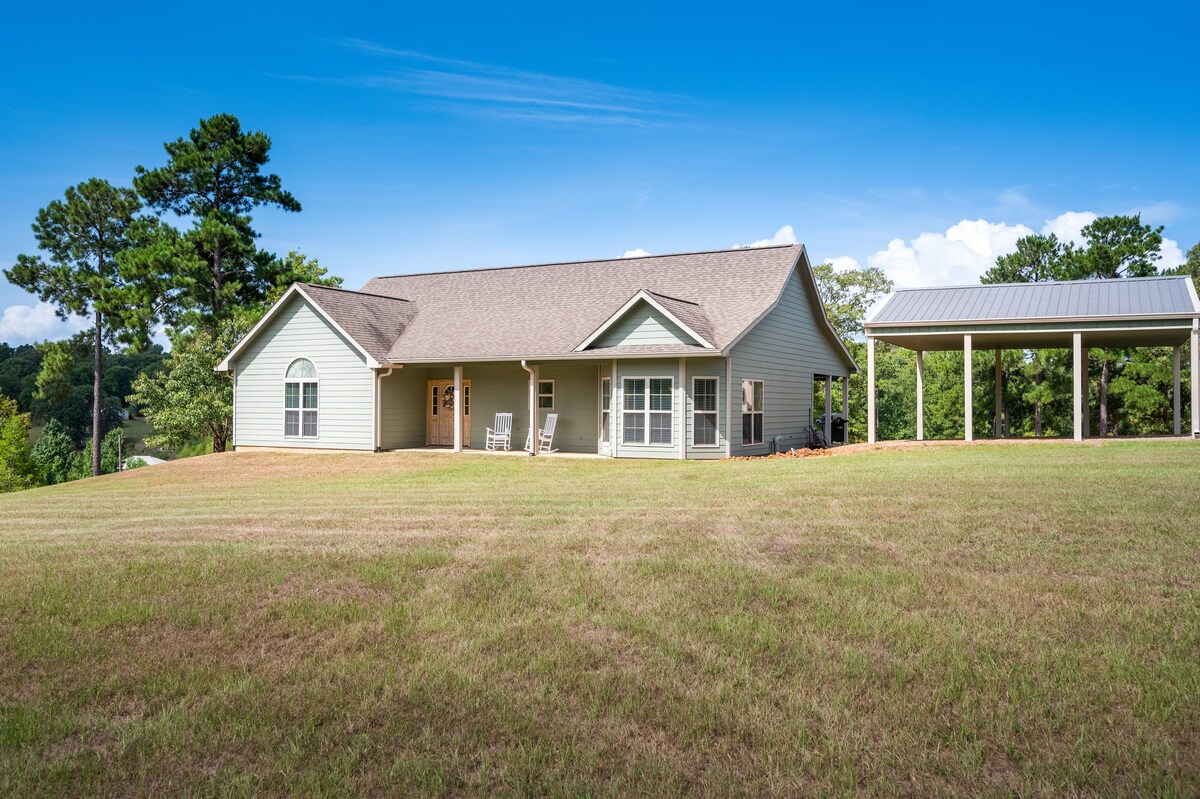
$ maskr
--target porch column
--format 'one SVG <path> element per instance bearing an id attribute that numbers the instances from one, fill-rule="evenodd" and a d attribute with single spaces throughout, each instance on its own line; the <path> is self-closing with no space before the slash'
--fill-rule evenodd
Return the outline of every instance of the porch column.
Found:
<path id="1" fill-rule="evenodd" d="M 867 391 L 868 397 L 868 418 L 867 423 L 868 431 L 868 443 L 873 445 L 876 441 L 876 408 L 875 385 L 875 337 L 867 336 L 868 387 Z"/>
<path id="2" fill-rule="evenodd" d="M 1083 411 L 1082 386 L 1079 376 L 1084 370 L 1083 361 L 1082 334 L 1076 331 L 1073 335 L 1073 355 L 1074 359 L 1073 384 L 1073 436 L 1075 441 L 1083 441 L 1082 415 Z"/>
<path id="3" fill-rule="evenodd" d="M 1176 345 L 1173 349 L 1173 419 L 1174 423 L 1173 428 L 1174 436 L 1181 436 L 1181 346 Z"/>
<path id="4" fill-rule="evenodd" d="M 964 381 L 965 441 L 973 441 L 973 382 L 972 367 L 973 359 L 972 338 L 971 334 L 964 334 Z"/>
<path id="5" fill-rule="evenodd" d="M 1090 438 L 1090 389 L 1089 380 L 1090 358 L 1090 348 L 1084 347 L 1082 350 L 1082 369 L 1080 375 L 1080 389 L 1082 396 L 1082 420 L 1083 438 Z"/>
<path id="6" fill-rule="evenodd" d="M 1001 349 L 997 348 L 995 351 L 994 380 L 995 385 L 994 390 L 995 409 L 994 428 L 994 438 L 1002 438 L 1002 409 L 1003 405 L 1002 388 L 1002 376 Z"/>
<path id="7" fill-rule="evenodd" d="M 924 416 L 923 385 L 924 381 L 923 374 L 923 351 L 918 350 L 916 353 L 916 438 L 919 442 L 924 440 Z"/>
<path id="8" fill-rule="evenodd" d="M 681 357 L 678 364 L 679 374 L 679 384 L 676 394 L 678 398 L 680 424 L 679 425 L 678 459 L 686 459 L 688 414 L 686 410 L 687 404 L 687 392 L 685 387 L 686 373 L 686 358 Z"/>
<path id="9" fill-rule="evenodd" d="M 462 428 L 463 416 L 463 366 L 454 366 L 454 407 L 453 452 L 462 452 L 463 434 Z"/>
<path id="10" fill-rule="evenodd" d="M 832 376 L 826 374 L 824 383 L 825 391 L 825 408 L 824 435 L 828 444 L 832 444 L 831 436 L 832 430 Z"/>
<path id="11" fill-rule="evenodd" d="M 848 374 L 842 377 L 842 411 L 845 423 L 843 429 L 843 444 L 848 444 L 849 434 L 849 383 L 850 377 Z"/>
<path id="12" fill-rule="evenodd" d="M 1200 437 L 1200 319 L 1194 319 L 1190 345 L 1191 389 L 1191 425 L 1193 438 Z"/>

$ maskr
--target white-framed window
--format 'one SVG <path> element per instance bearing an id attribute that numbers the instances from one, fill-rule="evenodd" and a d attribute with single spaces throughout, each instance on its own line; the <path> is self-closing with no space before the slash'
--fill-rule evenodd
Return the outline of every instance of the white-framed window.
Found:
<path id="1" fill-rule="evenodd" d="M 629 444 L 671 445 L 673 428 L 673 377 L 623 378 L 622 428 L 622 443 Z"/>
<path id="2" fill-rule="evenodd" d="M 555 407 L 555 380 L 538 380 L 538 408 L 553 410 Z"/>
<path id="3" fill-rule="evenodd" d="M 764 392 L 764 380 L 743 379 L 741 383 L 742 391 L 742 445 L 763 444 Z"/>
<path id="4" fill-rule="evenodd" d="M 698 447 L 715 447 L 719 444 L 718 411 L 719 380 L 715 377 L 693 377 L 693 408 L 692 445 Z"/>
<path id="5" fill-rule="evenodd" d="M 318 373 L 313 363 L 305 358 L 298 358 L 291 363 L 286 371 L 284 390 L 284 437 L 318 437 L 319 425 L 319 390 Z"/>
<path id="6" fill-rule="evenodd" d="M 611 412 L 612 390 L 611 378 L 607 377 L 601 378 L 600 415 L 600 444 L 608 444 L 610 441 L 610 432 Z"/>

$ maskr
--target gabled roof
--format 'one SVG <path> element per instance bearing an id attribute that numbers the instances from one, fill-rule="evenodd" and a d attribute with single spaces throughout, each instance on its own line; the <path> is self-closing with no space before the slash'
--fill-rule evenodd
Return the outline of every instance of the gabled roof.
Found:
<path id="1" fill-rule="evenodd" d="M 670 298 L 687 297 L 707 323 L 709 336 L 704 337 L 719 351 L 747 330 L 776 302 L 804 250 L 798 245 L 748 249 L 383 277 L 368 281 L 363 291 L 402 297 L 415 302 L 419 312 L 387 354 L 391 362 L 468 360 L 585 355 L 574 350 L 640 290 Z"/>
<path id="2" fill-rule="evenodd" d="M 416 312 L 411 303 L 399 298 L 295 282 L 216 367 L 216 371 L 228 371 L 239 352 L 255 338 L 260 330 L 296 297 L 302 297 L 366 358 L 369 367 L 378 368 L 385 362 L 387 350 L 400 334 Z"/>
<path id="3" fill-rule="evenodd" d="M 710 342 L 712 334 L 712 327 L 697 303 L 678 299 L 640 289 L 634 295 L 575 348 L 575 351 L 595 350 L 591 345 L 598 340 L 640 303 L 645 303 L 655 308 L 663 314 L 696 344 L 707 349 L 715 349 Z M 627 346 L 644 346 L 642 345 L 623 345 Z"/>
<path id="4" fill-rule="evenodd" d="M 1187 276 L 1156 277 L 1011 284 L 992 284 L 950 287 L 905 289 L 894 292 L 865 325 L 871 327 L 988 322 L 1033 322 L 1074 320 L 1158 318 L 1200 315 L 1200 304 L 1191 278 Z"/>
<path id="5" fill-rule="evenodd" d="M 365 356 L 371 368 L 401 363 L 649 356 L 694 356 L 724 354 L 780 302 L 790 277 L 797 271 L 813 302 L 817 326 L 852 372 L 858 369 L 823 313 L 806 253 L 800 244 L 769 247 L 393 276 L 374 278 L 359 292 L 296 283 L 217 368 L 226 371 L 236 355 L 284 305 L 293 292 L 300 294 Z M 655 306 L 697 342 L 695 346 L 686 344 L 620 345 L 582 350 L 625 306 L 643 300 Z"/>

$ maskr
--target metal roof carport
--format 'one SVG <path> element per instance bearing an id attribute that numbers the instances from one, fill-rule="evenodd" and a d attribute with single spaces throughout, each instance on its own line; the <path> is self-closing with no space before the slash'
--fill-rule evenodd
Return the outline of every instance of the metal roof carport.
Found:
<path id="1" fill-rule="evenodd" d="M 1090 347 L 1172 346 L 1174 350 L 1174 433 L 1181 435 L 1181 346 L 1190 340 L 1191 382 L 1191 436 L 1200 438 L 1200 300 L 1190 276 L 1165 276 L 1159 277 L 906 289 L 894 292 L 864 325 L 868 346 L 868 442 L 876 441 L 876 406 L 874 364 L 876 339 L 917 352 L 917 440 L 923 440 L 923 352 L 960 350 L 964 351 L 965 439 L 972 440 L 972 354 L 975 349 L 996 350 L 996 413 L 999 418 L 1001 385 L 1000 352 L 1004 349 L 1071 348 L 1074 355 L 1074 438 L 1081 441 L 1087 434 L 1087 356 Z"/>

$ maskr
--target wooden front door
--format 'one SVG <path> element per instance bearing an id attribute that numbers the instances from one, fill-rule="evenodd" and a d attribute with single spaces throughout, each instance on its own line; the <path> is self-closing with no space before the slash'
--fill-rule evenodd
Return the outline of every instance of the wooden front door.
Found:
<path id="1" fill-rule="evenodd" d="M 428 380 L 426 394 L 427 410 L 426 445 L 431 446 L 454 446 L 454 380 Z M 470 380 L 463 380 L 462 419 L 462 442 L 464 447 L 470 447 Z"/>

